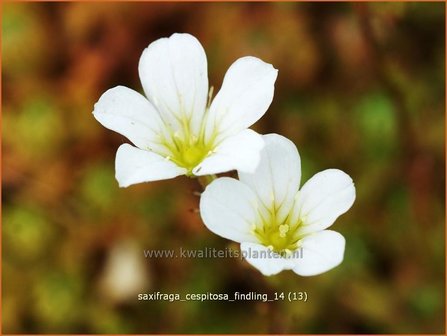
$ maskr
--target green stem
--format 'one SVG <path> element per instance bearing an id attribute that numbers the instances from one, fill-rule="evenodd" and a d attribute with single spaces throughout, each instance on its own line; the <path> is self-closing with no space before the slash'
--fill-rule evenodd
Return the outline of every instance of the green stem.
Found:
<path id="1" fill-rule="evenodd" d="M 203 189 L 203 191 L 206 187 L 208 185 L 216 179 L 217 179 L 217 175 L 213 174 L 211 175 L 199 176 L 198 179 L 199 184 L 200 184 Z"/>

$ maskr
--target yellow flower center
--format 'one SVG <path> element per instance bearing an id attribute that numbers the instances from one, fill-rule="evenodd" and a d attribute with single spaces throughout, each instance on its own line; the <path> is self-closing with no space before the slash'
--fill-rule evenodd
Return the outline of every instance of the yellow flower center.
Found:
<path id="1" fill-rule="evenodd" d="M 198 141 L 176 141 L 174 146 L 170 149 L 172 155 L 170 159 L 179 166 L 187 169 L 186 175 L 191 176 L 193 175 L 192 170 L 210 154 L 212 150 L 213 146 L 197 140 Z"/>
<path id="2" fill-rule="evenodd" d="M 260 221 L 259 225 L 254 226 L 253 232 L 258 239 L 260 243 L 278 253 L 282 255 L 287 254 L 299 248 L 299 242 L 303 236 L 298 233 L 298 229 L 302 226 L 302 221 L 298 219 L 298 222 L 290 223 L 288 215 L 283 221 L 279 222 L 275 211 L 270 211 L 268 218 L 264 218 L 260 213 L 259 215 Z"/>
<path id="3" fill-rule="evenodd" d="M 204 134 L 204 121 L 198 134 L 194 134 L 191 130 L 190 123 L 186 118 L 182 118 L 182 125 L 181 132 L 170 130 L 169 134 L 169 138 L 161 138 L 160 143 L 166 148 L 169 153 L 170 154 L 166 157 L 178 166 L 187 169 L 186 176 L 194 176 L 192 170 L 205 159 L 209 155 L 210 155 L 215 147 L 215 140 L 217 136 L 217 132 L 211 136 L 210 140 L 206 141 Z"/>

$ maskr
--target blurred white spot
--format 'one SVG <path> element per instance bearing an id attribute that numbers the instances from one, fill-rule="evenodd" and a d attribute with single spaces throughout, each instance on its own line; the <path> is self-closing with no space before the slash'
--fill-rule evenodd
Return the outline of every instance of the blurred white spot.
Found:
<path id="1" fill-rule="evenodd" d="M 100 280 L 100 292 L 107 298 L 116 303 L 135 298 L 138 293 L 144 292 L 149 286 L 149 278 L 146 266 L 146 262 L 138 245 L 131 241 L 120 241 L 110 251 L 103 274 Z"/>

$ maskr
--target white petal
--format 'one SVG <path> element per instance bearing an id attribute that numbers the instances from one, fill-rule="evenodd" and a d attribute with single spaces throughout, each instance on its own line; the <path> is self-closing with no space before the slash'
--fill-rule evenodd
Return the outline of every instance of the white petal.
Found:
<path id="1" fill-rule="evenodd" d="M 116 178 L 121 188 L 122 187 L 127 187 L 132 184 L 173 178 L 186 173 L 186 170 L 177 166 L 173 163 L 160 155 L 147 151 L 139 149 L 128 144 L 123 144 L 118 149 L 115 162 Z"/>
<path id="2" fill-rule="evenodd" d="M 266 247 L 262 245 L 255 243 L 249 243 L 245 242 L 240 245 L 242 255 L 249 263 L 260 271 L 263 275 L 268 276 L 276 274 L 284 270 L 292 269 L 295 265 L 296 261 L 292 259 L 287 259 L 282 257 L 278 254 L 272 251 Z"/>
<path id="3" fill-rule="evenodd" d="M 217 129 L 224 134 L 234 134 L 250 126 L 262 117 L 266 112 L 272 101 L 274 93 L 274 85 L 278 71 L 270 64 L 266 63 L 259 59 L 254 57 L 243 57 L 234 62 L 227 71 L 221 88 L 212 103 L 210 107 L 205 133 L 208 140 Z"/>
<path id="4" fill-rule="evenodd" d="M 303 220 L 303 226 L 299 233 L 304 234 L 323 230 L 332 225 L 339 216 L 347 211 L 352 205 L 355 199 L 355 188 L 352 180 L 349 175 L 338 169 L 328 169 L 316 174 L 304 184 L 300 191 L 295 205 L 293 211 L 293 218 L 297 217 Z"/>
<path id="5" fill-rule="evenodd" d="M 258 165 L 261 151 L 264 145 L 264 141 L 261 135 L 251 130 L 247 129 L 222 141 L 220 145 L 215 148 L 214 152 L 201 162 L 198 166 L 194 168 L 193 173 L 198 176 L 202 175 L 206 175 L 219 173 L 237 169 L 238 170 L 248 172 L 253 172 Z"/>
<path id="6" fill-rule="evenodd" d="M 158 139 L 164 127 L 158 113 L 146 98 L 137 92 L 126 87 L 118 86 L 110 89 L 104 93 L 94 107 L 93 115 L 103 126 L 125 136 L 137 146 L 143 149 L 159 149 Z"/>
<path id="7" fill-rule="evenodd" d="M 206 105 L 208 92 L 207 62 L 205 53 L 199 41 L 193 35 L 176 33 L 167 38 L 162 38 L 155 41 L 144 50 L 139 63 L 139 74 L 145 92 L 150 101 L 158 108 L 164 121 L 175 132 L 183 133 L 183 120 L 188 123 L 194 134 L 198 134 Z"/>
<path id="8" fill-rule="evenodd" d="M 310 276 L 323 273 L 339 265 L 343 260 L 345 245 L 345 240 L 343 236 L 337 232 L 329 230 L 324 230 L 306 237 L 301 240 L 302 258 L 297 260 L 293 271 L 298 274 L 304 276 Z"/>
<path id="9" fill-rule="evenodd" d="M 293 204 L 299 186 L 301 175 L 300 157 L 297 149 L 293 142 L 282 136 L 275 134 L 263 135 L 265 146 L 261 154 L 261 160 L 253 175 L 238 171 L 240 181 L 247 185 L 256 192 L 259 198 L 267 209 L 276 209 L 278 221 L 282 221 L 288 214 Z"/>
<path id="10" fill-rule="evenodd" d="M 227 177 L 223 177 L 212 182 L 201 195 L 200 206 L 200 211 L 202 219 L 207 228 L 214 233 L 222 237 L 238 242 L 249 241 L 256 241 L 255 237 L 252 233 L 252 227 L 256 221 L 256 196 L 249 188 L 237 180 Z"/>

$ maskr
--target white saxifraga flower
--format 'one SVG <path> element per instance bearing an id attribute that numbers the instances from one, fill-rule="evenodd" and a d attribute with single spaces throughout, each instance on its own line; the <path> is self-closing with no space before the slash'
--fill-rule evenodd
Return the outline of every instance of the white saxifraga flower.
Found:
<path id="1" fill-rule="evenodd" d="M 127 137 L 136 147 L 126 144 L 120 145 L 116 157 L 116 177 L 121 188 L 138 183 L 172 178 L 185 174 L 189 176 L 209 175 L 229 171 L 235 169 L 246 172 L 253 172 L 259 161 L 261 150 L 264 144 L 261 136 L 248 128 L 264 115 L 272 101 L 277 71 L 273 66 L 253 57 L 243 57 L 234 62 L 227 71 L 221 88 L 211 104 L 207 106 L 208 94 L 207 59 L 205 53 L 199 41 L 190 34 L 175 34 L 168 38 L 162 38 L 153 42 L 143 51 L 139 64 L 139 74 L 147 99 L 139 93 L 123 86 L 119 86 L 106 91 L 95 105 L 93 113 L 95 117 L 102 125 Z"/>
<path id="2" fill-rule="evenodd" d="M 289 268 L 299 275 L 308 276 L 320 274 L 334 268 L 342 262 L 345 248 L 345 240 L 341 234 L 327 229 L 337 218 L 351 207 L 355 199 L 355 189 L 352 179 L 345 173 L 336 169 L 325 170 L 315 175 L 299 189 L 301 174 L 300 156 L 295 145 L 289 140 L 277 134 L 264 135 L 265 146 L 261 154 L 261 161 L 253 174 L 238 172 L 239 180 L 227 177 L 219 178 L 208 185 L 201 198 L 200 207 L 201 216 L 206 226 L 214 233 L 228 239 L 241 243 L 242 254 L 250 264 L 257 268 L 265 275 L 273 275 Z"/>

